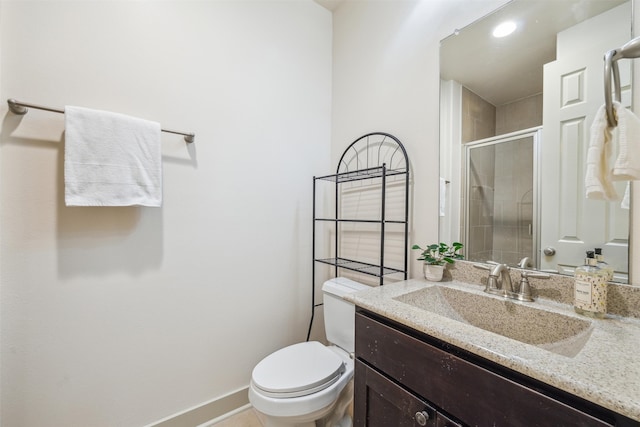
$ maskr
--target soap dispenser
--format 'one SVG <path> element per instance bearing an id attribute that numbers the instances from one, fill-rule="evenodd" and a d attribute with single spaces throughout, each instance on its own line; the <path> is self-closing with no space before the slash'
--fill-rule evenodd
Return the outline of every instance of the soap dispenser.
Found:
<path id="1" fill-rule="evenodd" d="M 574 308 L 577 313 L 591 317 L 604 318 L 606 314 L 607 294 L 607 273 L 597 266 L 597 262 L 594 251 L 587 251 L 587 256 L 585 260 L 585 264 L 576 268 L 575 273 L 574 298 Z"/>

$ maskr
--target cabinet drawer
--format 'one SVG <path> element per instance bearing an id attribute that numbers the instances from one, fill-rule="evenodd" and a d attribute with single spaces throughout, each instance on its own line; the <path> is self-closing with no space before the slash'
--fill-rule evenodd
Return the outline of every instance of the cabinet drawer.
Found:
<path id="1" fill-rule="evenodd" d="M 603 427 L 612 425 L 552 398 L 470 362 L 359 313 L 356 313 L 356 356 L 389 376 L 420 396 L 469 425 L 498 427 L 567 426 Z"/>
<path id="2" fill-rule="evenodd" d="M 412 394 L 385 377 L 356 359 L 355 366 L 355 400 L 354 425 L 370 427 L 415 427 L 419 426 L 436 427 L 436 411 L 422 399 Z"/>

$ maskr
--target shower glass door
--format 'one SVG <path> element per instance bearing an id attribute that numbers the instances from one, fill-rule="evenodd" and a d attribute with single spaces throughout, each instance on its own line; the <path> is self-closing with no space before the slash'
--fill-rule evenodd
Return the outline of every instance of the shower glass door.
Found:
<path id="1" fill-rule="evenodd" d="M 538 227 L 537 222 L 537 164 L 536 157 L 539 135 L 539 129 L 533 129 L 469 143 L 465 145 L 465 229 L 463 233 L 467 260 L 483 262 L 490 260 L 511 265 L 517 265 L 523 262 L 529 267 L 538 267 L 537 256 Z"/>

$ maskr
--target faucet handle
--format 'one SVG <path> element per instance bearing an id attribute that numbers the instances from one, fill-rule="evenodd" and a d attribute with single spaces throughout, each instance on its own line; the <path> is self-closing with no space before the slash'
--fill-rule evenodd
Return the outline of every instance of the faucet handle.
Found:
<path id="1" fill-rule="evenodd" d="M 522 270 L 520 284 L 518 292 L 515 294 L 515 298 L 521 301 L 534 301 L 531 295 L 531 289 L 530 284 L 528 279 L 531 278 L 547 279 L 551 277 L 549 274 Z"/>
<path id="2" fill-rule="evenodd" d="M 522 276 L 526 278 L 535 278 L 546 279 L 550 278 L 550 275 L 546 273 L 542 273 L 533 271 L 522 271 Z"/>
<path id="3" fill-rule="evenodd" d="M 473 267 L 484 270 L 490 271 L 494 268 L 485 264 L 475 263 L 474 262 Z"/>
<path id="4" fill-rule="evenodd" d="M 491 275 L 491 273 L 495 267 L 496 262 L 488 261 L 486 262 L 493 265 L 482 264 L 480 263 L 473 263 L 473 267 L 483 270 L 489 271 L 490 272 L 485 289 L 484 291 L 488 293 L 498 293 L 499 289 L 497 279 L 496 277 Z"/>

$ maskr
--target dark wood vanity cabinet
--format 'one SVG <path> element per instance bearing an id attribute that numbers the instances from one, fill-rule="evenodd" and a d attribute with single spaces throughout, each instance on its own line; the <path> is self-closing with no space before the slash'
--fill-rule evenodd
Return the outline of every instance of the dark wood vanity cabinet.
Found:
<path id="1" fill-rule="evenodd" d="M 391 427 L 414 426 L 453 427 L 465 426 L 516 427 L 546 426 L 551 427 L 599 427 L 610 426 L 639 427 L 639 423 L 564 392 L 512 371 L 484 359 L 359 308 L 356 317 L 356 342 L 354 427 Z"/>
<path id="2" fill-rule="evenodd" d="M 358 426 L 381 427 L 409 427 L 418 426 L 441 427 L 463 427 L 460 423 L 455 422 L 442 413 L 438 413 L 435 408 L 423 399 L 404 388 L 359 360 L 356 360 L 355 365 L 356 390 L 355 403 L 356 412 L 355 416 L 356 420 L 354 424 Z"/>

